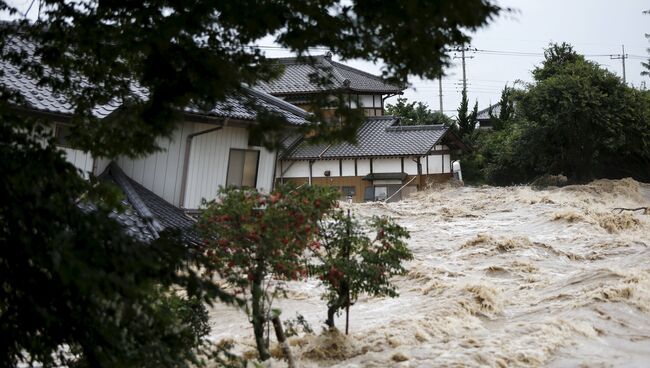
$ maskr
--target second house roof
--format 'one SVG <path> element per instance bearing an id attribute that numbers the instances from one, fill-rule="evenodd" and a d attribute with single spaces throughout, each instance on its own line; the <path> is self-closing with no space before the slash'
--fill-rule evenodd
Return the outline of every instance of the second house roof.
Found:
<path id="1" fill-rule="evenodd" d="M 300 94 L 318 93 L 329 90 L 346 90 L 365 93 L 377 93 L 388 94 L 401 92 L 403 89 L 393 84 L 388 83 L 380 77 L 331 60 L 331 54 L 299 58 L 278 58 L 273 61 L 282 66 L 283 72 L 280 77 L 269 82 L 259 84 L 259 88 L 270 94 L 281 96 Z M 323 78 L 329 82 L 328 86 L 319 85 L 314 77 Z"/>

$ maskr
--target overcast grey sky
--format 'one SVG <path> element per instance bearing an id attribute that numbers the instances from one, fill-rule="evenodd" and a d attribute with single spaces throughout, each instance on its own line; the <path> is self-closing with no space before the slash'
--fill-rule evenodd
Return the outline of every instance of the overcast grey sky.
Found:
<path id="1" fill-rule="evenodd" d="M 550 42 L 567 42 L 572 44 L 578 52 L 588 55 L 605 55 L 587 57 L 617 74 L 622 75 L 621 60 L 611 60 L 608 54 L 621 54 L 621 45 L 625 44 L 625 51 L 630 57 L 626 62 L 627 82 L 638 87 L 645 80 L 650 88 L 650 78 L 640 76 L 642 58 L 636 56 L 647 57 L 650 44 L 644 37 L 644 33 L 650 33 L 650 15 L 645 15 L 641 12 L 650 8 L 650 1 L 643 0 L 497 0 L 501 6 L 515 8 L 514 12 L 504 14 L 496 19 L 488 26 L 475 33 L 471 47 L 481 50 L 488 50 L 497 52 L 468 52 L 467 66 L 468 94 L 471 103 L 478 99 L 480 109 L 498 101 L 501 90 L 505 84 L 512 85 L 515 80 L 531 81 L 530 71 L 541 62 L 543 50 Z M 447 114 L 454 115 L 460 100 L 461 61 L 456 58 L 456 64 L 446 71 L 447 76 L 443 78 L 443 107 Z M 412 79 L 413 87 L 404 92 L 408 99 L 425 102 L 435 109 L 439 108 L 438 81 Z M 372 73 L 379 73 L 381 66 L 366 62 L 350 60 L 344 63 Z M 270 57 L 290 56 L 290 52 L 268 48 L 265 53 Z M 32 0 L 10 0 L 9 2 L 24 11 Z M 273 45 L 272 38 L 260 41 L 260 45 Z M 325 50 L 314 50 L 313 54 L 322 54 Z M 29 14 L 34 15 L 37 5 Z"/>
<path id="2" fill-rule="evenodd" d="M 515 12 L 504 14 L 495 20 L 487 27 L 476 32 L 471 47 L 481 50 L 502 51 L 507 53 L 465 53 L 472 59 L 467 59 L 468 96 L 472 105 L 476 99 L 481 109 L 499 100 L 500 92 L 505 84 L 511 85 L 515 80 L 532 81 L 530 71 L 541 62 L 543 50 L 551 42 L 567 42 L 573 45 L 578 52 L 588 55 L 606 55 L 597 57 L 587 57 L 617 74 L 622 75 L 622 60 L 611 60 L 608 54 L 621 54 L 621 44 L 625 45 L 626 54 L 646 57 L 650 44 L 643 35 L 650 32 L 650 15 L 645 15 L 641 12 L 650 8 L 650 1 L 643 0 L 499 0 L 500 6 L 516 8 Z M 455 65 L 446 71 L 447 76 L 443 78 L 443 108 L 447 114 L 454 115 L 460 101 L 462 71 L 458 58 Z M 435 109 L 439 108 L 438 81 L 412 79 L 413 87 L 404 92 L 409 99 L 425 102 Z M 645 79 L 650 89 L 650 78 L 640 76 L 642 58 L 631 58 L 626 61 L 627 82 L 639 87 Z M 346 61 L 346 64 L 378 74 L 382 66 L 360 61 Z M 268 56 L 286 56 L 291 54 L 284 51 L 268 50 Z"/>

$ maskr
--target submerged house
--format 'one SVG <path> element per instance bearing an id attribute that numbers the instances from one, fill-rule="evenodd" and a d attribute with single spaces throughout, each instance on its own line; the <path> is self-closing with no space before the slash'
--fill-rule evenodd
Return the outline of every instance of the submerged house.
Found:
<path id="1" fill-rule="evenodd" d="M 396 201 L 419 189 L 424 188 L 428 183 L 448 180 L 453 178 L 451 153 L 468 149 L 448 127 L 441 125 L 400 125 L 400 118 L 391 116 L 370 117 L 357 132 L 356 144 L 348 143 L 311 145 L 301 139 L 287 149 L 280 158 L 277 177 L 279 181 L 290 181 L 300 184 L 322 185 L 339 188 L 343 198 L 348 198 L 356 202 L 383 200 Z"/>
<path id="2" fill-rule="evenodd" d="M 340 189 L 343 198 L 348 198 L 356 202 L 380 200 L 398 200 L 434 181 L 443 181 L 452 178 L 452 153 L 468 149 L 448 127 L 440 125 L 405 126 L 400 124 L 400 117 L 384 116 L 385 99 L 402 93 L 403 88 L 388 83 L 379 77 L 334 61 L 330 53 L 309 59 L 289 58 L 274 59 L 283 69 L 283 73 L 277 80 L 261 84 L 260 88 L 273 95 L 302 108 L 309 109 L 309 100 L 314 95 L 323 95 L 329 92 L 342 94 L 351 108 L 362 109 L 367 118 L 357 132 L 355 144 L 348 143 L 311 145 L 301 137 L 289 141 L 277 164 L 276 179 L 281 182 L 290 181 L 300 184 L 326 185 Z M 328 80 L 327 87 L 315 81 L 321 78 Z"/>

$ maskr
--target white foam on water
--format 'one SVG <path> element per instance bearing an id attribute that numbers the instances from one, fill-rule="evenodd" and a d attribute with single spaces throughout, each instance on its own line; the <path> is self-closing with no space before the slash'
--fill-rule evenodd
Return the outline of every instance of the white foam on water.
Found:
<path id="1" fill-rule="evenodd" d="M 395 299 L 362 297 L 351 309 L 351 336 L 317 335 L 292 338 L 292 349 L 300 366 L 370 367 L 401 366 L 526 367 L 535 366 L 642 366 L 650 360 L 650 216 L 641 212 L 613 213 L 612 208 L 650 206 L 650 186 L 630 179 L 594 181 L 590 184 L 545 190 L 534 190 L 528 187 L 464 187 L 442 186 L 414 194 L 407 200 L 388 204 L 372 203 L 348 205 L 357 216 L 389 215 L 411 232 L 409 244 L 416 258 L 407 264 L 408 273 L 394 279 L 401 296 Z M 293 318 L 298 311 L 316 328 L 325 320 L 326 306 L 316 281 L 305 283 L 290 283 L 288 297 L 277 302 L 284 318 Z M 216 305 L 211 312 L 213 339 L 234 338 L 239 352 L 254 349 L 252 330 L 245 315 L 227 306 Z M 269 366 L 284 366 L 283 361 L 274 359 Z M 338 326 L 344 326 L 344 318 L 338 318 Z"/>

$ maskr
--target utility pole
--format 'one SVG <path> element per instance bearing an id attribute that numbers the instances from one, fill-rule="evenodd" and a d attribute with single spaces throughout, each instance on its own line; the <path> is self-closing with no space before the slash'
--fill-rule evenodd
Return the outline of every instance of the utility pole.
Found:
<path id="1" fill-rule="evenodd" d="M 439 109 L 441 114 L 443 114 L 443 102 L 442 83 L 442 74 L 441 74 L 438 79 L 439 81 Z"/>
<path id="2" fill-rule="evenodd" d="M 616 60 L 621 59 L 622 61 L 622 74 L 624 83 L 626 84 L 626 68 L 625 61 L 628 56 L 625 52 L 624 45 L 622 45 L 622 54 L 614 55 L 610 55 L 610 59 Z"/>
<path id="3" fill-rule="evenodd" d="M 467 86 L 466 67 L 466 59 L 470 59 L 474 57 L 472 56 L 467 56 L 465 55 L 465 51 L 471 51 L 471 49 L 464 45 L 458 49 L 456 50 L 461 52 L 461 56 L 460 58 L 462 62 L 462 79 L 463 91 L 467 92 Z M 455 59 L 459 57 L 454 57 Z"/>

